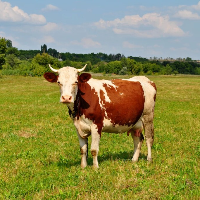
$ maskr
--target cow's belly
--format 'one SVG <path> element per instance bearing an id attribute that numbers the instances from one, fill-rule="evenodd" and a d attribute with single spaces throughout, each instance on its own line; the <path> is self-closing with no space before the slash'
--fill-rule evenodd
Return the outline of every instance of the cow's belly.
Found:
<path id="1" fill-rule="evenodd" d="M 102 129 L 103 132 L 112 133 L 123 133 L 128 131 L 133 127 L 131 126 L 126 126 L 117 125 L 113 126 L 109 126 L 103 127 L 103 131 Z"/>
<path id="2" fill-rule="evenodd" d="M 74 120 L 74 124 L 79 134 L 82 138 L 87 138 L 90 134 L 91 136 L 91 127 L 92 121 L 88 119 L 83 116 L 82 115 L 79 119 L 75 118 Z"/>
<path id="3" fill-rule="evenodd" d="M 143 128 L 142 120 L 140 118 L 137 123 L 130 126 L 126 125 L 120 125 L 111 123 L 111 121 L 106 119 L 105 121 L 104 119 L 104 123 L 102 131 L 104 132 L 113 133 L 122 133 L 127 132 L 132 129 L 132 130 L 136 130 L 138 129 L 142 130 Z"/>
<path id="4" fill-rule="evenodd" d="M 122 133 L 127 132 L 130 130 L 138 130 L 138 129 L 142 130 L 143 129 L 143 125 L 141 117 L 136 124 L 130 125 L 131 126 L 125 125 L 113 124 L 110 120 L 106 119 L 103 120 L 103 123 L 102 132 L 113 133 Z M 82 138 L 86 138 L 91 135 L 91 126 L 94 124 L 93 121 L 86 118 L 85 117 L 83 114 L 79 119 L 75 118 L 74 120 L 74 124 L 79 134 Z"/>

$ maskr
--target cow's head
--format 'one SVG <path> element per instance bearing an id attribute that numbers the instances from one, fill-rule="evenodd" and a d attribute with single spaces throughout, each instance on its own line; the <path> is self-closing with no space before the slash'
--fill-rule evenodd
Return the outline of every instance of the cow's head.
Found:
<path id="1" fill-rule="evenodd" d="M 80 81 L 80 78 L 79 73 L 83 71 L 86 67 L 87 63 L 82 69 L 78 69 L 71 67 L 64 67 L 58 70 L 53 69 L 49 64 L 49 66 L 52 71 L 56 73 L 49 73 L 49 72 L 44 74 L 44 77 L 47 81 L 52 82 L 57 82 L 60 87 L 61 96 L 60 98 L 60 102 L 63 103 L 68 103 L 66 104 L 74 103 L 76 96 L 78 88 L 78 81 Z"/>

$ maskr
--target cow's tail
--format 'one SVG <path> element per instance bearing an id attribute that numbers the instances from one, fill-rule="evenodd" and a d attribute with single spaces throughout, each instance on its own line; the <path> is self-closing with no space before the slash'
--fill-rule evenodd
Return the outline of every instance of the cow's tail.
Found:
<path id="1" fill-rule="evenodd" d="M 144 140 L 145 133 L 145 129 L 144 120 L 145 119 L 141 118 L 143 129 L 144 130 L 143 134 L 141 132 L 141 136 L 140 140 Z M 142 135 L 144 134 L 144 136 Z"/>

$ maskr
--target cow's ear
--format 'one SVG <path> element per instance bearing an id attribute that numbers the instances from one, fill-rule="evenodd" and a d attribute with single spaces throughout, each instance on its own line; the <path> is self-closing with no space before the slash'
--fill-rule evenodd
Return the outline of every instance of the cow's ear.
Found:
<path id="1" fill-rule="evenodd" d="M 84 73 L 79 76 L 78 81 L 84 83 L 88 81 L 91 77 L 91 74 L 87 73 Z"/>
<path id="2" fill-rule="evenodd" d="M 58 75 L 53 74 L 55 73 L 48 72 L 43 75 L 46 80 L 53 83 L 53 82 L 57 82 L 58 76 Z"/>

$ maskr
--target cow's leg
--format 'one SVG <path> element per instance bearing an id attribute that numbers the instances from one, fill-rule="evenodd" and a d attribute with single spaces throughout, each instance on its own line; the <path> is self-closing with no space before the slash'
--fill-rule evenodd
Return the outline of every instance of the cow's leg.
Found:
<path id="1" fill-rule="evenodd" d="M 92 137 L 91 144 L 91 153 L 93 157 L 93 166 L 94 168 L 98 168 L 98 158 L 97 160 L 99 150 L 100 134 L 98 133 L 98 129 L 96 125 L 94 123 L 91 127 L 91 139 Z"/>
<path id="2" fill-rule="evenodd" d="M 133 139 L 134 145 L 134 152 L 132 160 L 133 162 L 137 162 L 139 157 L 142 144 L 142 143 L 144 139 L 142 134 L 142 130 L 139 129 L 138 131 L 138 129 L 136 130 L 131 131 L 131 135 Z"/>
<path id="3" fill-rule="evenodd" d="M 143 116 L 144 121 L 145 133 L 145 137 L 148 150 L 147 160 L 151 162 L 152 162 L 152 159 L 151 148 L 153 144 L 154 140 L 154 129 L 153 120 L 154 114 L 153 112 L 151 113 Z"/>
<path id="4" fill-rule="evenodd" d="M 85 139 L 81 138 L 78 132 L 77 133 L 79 140 L 80 147 L 81 157 L 81 167 L 84 168 L 87 166 L 87 162 L 88 150 L 88 140 L 86 137 Z"/>

